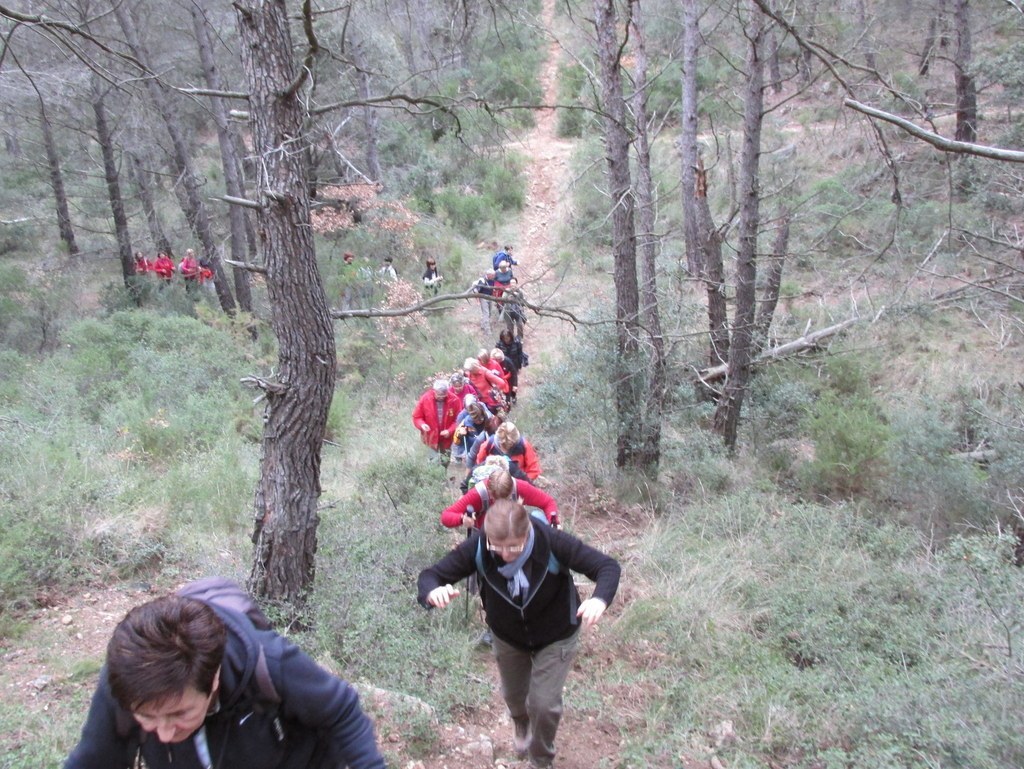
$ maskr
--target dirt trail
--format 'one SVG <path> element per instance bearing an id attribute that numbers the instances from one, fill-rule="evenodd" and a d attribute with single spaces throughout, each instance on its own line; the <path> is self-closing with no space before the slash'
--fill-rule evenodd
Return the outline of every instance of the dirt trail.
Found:
<path id="1" fill-rule="evenodd" d="M 534 128 L 510 147 L 526 156 L 527 198 L 517 233 L 510 238 L 519 264 L 514 271 L 529 301 L 557 305 L 560 277 L 555 270 L 559 230 L 568 206 L 569 164 L 573 143 L 557 137 L 557 115 L 554 107 L 537 111 Z M 529 765 L 515 758 L 511 743 L 512 727 L 500 695 L 496 670 L 485 649 L 479 653 L 492 687 L 492 698 L 485 707 L 463 713 L 458 722 L 440 728 L 437 754 L 408 764 L 408 769 L 470 769 L 516 767 Z M 600 638 L 604 630 L 600 625 L 582 636 L 580 656 L 568 685 L 567 708 L 559 731 L 557 769 L 591 769 L 599 765 L 617 766 L 620 752 L 618 727 L 598 720 L 574 707 L 570 696 L 573 685 L 588 688 L 584 672 L 595 656 L 606 657 Z M 520 410 L 529 408 L 529 391 L 550 364 L 560 355 L 560 346 L 573 327 L 562 321 L 530 314 L 523 345 L 531 355 L 531 366 L 523 371 L 520 380 Z M 561 50 L 555 35 L 550 35 L 548 54 L 541 77 L 544 104 L 557 104 L 557 75 Z M 547 31 L 553 30 L 555 0 L 544 0 L 541 22 Z M 592 540 L 599 546 L 600 536 Z"/>

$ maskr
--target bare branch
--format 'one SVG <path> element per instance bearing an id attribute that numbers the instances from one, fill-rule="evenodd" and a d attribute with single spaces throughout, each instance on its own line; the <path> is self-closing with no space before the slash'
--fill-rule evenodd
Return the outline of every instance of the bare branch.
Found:
<path id="1" fill-rule="evenodd" d="M 253 264 L 251 263 L 223 258 L 221 261 L 232 266 L 247 270 L 248 271 L 260 274 L 267 274 L 267 269 L 265 266 Z"/>
<path id="2" fill-rule="evenodd" d="M 440 305 L 446 305 L 454 301 L 471 299 L 487 301 L 497 304 L 505 304 L 511 301 L 504 298 L 480 294 L 472 288 L 460 293 L 438 295 L 404 308 L 388 309 L 372 308 L 348 310 L 331 310 L 331 317 L 337 319 L 400 317 L 432 309 L 444 309 Z M 520 300 L 517 303 L 543 317 L 550 317 L 569 322 L 573 327 L 595 325 L 581 319 L 567 309 L 558 307 L 550 307 Z"/>
<path id="3" fill-rule="evenodd" d="M 1024 163 L 1024 152 L 948 139 L 918 126 L 905 118 L 868 106 L 851 98 L 845 98 L 843 104 L 854 110 L 897 126 L 913 136 L 945 152 L 977 156 L 1007 162 Z"/>
<path id="4" fill-rule="evenodd" d="M 220 200 L 229 204 L 256 210 L 260 210 L 261 206 L 258 202 L 242 198 L 226 195 L 213 197 L 216 200 Z"/>

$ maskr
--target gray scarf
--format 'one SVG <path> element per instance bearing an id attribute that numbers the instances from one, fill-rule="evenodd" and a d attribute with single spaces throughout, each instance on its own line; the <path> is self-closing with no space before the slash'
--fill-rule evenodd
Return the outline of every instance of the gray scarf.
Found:
<path id="1" fill-rule="evenodd" d="M 529 589 L 529 582 L 524 573 L 523 568 L 530 556 L 534 545 L 535 537 L 533 526 L 531 524 L 523 550 L 513 562 L 507 563 L 498 567 L 498 572 L 508 580 L 508 592 L 513 599 L 526 596 Z"/>

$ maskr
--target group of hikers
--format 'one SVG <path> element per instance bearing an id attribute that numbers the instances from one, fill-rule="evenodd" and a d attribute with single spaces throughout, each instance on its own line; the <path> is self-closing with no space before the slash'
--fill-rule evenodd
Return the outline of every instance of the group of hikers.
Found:
<path id="1" fill-rule="evenodd" d="M 474 283 L 471 289 L 480 296 L 481 324 L 482 331 L 486 334 L 492 333 L 492 318 L 496 318 L 514 337 L 522 339 L 525 332 L 526 317 L 525 312 L 525 297 L 512 268 L 518 265 L 518 261 L 514 258 L 512 245 L 505 245 L 492 256 L 490 265 Z M 483 297 L 493 297 L 504 301 L 494 302 Z"/>
<path id="2" fill-rule="evenodd" d="M 386 763 L 354 687 L 320 666 L 291 641 L 276 632 L 249 596 L 231 581 L 213 576 L 131 609 L 115 628 L 79 742 L 65 762 L 64 769 L 312 769 L 384 769 Z M 537 453 L 507 416 L 516 401 L 519 370 L 528 363 L 520 338 L 505 327 L 495 348 L 466 359 L 461 370 L 435 381 L 413 409 L 413 424 L 446 467 L 452 456 L 467 467 L 462 496 L 441 513 L 440 524 L 451 529 L 464 528 L 467 536 L 440 560 L 419 572 L 416 600 L 426 609 L 444 609 L 463 594 L 479 593 L 503 697 L 512 723 L 512 750 L 533 769 L 547 769 L 555 764 L 555 739 L 563 710 L 563 688 L 578 652 L 581 629 L 595 625 L 617 593 L 621 570 L 617 561 L 563 530 L 556 500 L 533 483 L 543 480 Z M 582 573 L 595 583 L 590 597 L 582 601 L 572 573 Z"/>
<path id="3" fill-rule="evenodd" d="M 172 258 L 166 252 L 160 251 L 155 258 L 149 258 L 140 251 L 136 252 L 134 256 L 134 270 L 136 275 L 145 275 L 152 273 L 159 279 L 161 286 L 171 283 L 176 272 L 181 275 L 185 282 L 186 288 L 201 285 L 214 279 L 214 272 L 212 264 L 204 257 L 197 259 L 192 248 L 186 250 L 184 255 L 176 267 Z"/>
<path id="4" fill-rule="evenodd" d="M 461 370 L 436 380 L 418 401 L 411 417 L 414 425 L 446 469 L 452 457 L 467 468 L 460 497 L 440 513 L 443 527 L 466 530 L 466 538 L 441 560 L 419 573 L 418 598 L 423 607 L 443 609 L 464 592 L 479 592 L 487 628 L 480 641 L 490 646 L 498 668 L 502 695 L 513 723 L 512 749 L 534 769 L 552 767 L 555 755 L 555 738 L 563 710 L 562 697 L 564 683 L 577 655 L 580 627 L 590 627 L 599 620 L 617 591 L 621 568 L 615 560 L 563 531 L 556 500 L 536 484 L 545 485 L 537 452 L 507 415 L 517 401 L 519 370 L 528 363 L 520 336 L 506 325 L 494 350 L 481 349 L 475 358 L 467 358 Z M 485 273 L 484 280 L 512 271 L 511 247 L 507 247 L 494 256 L 494 269 Z M 583 573 L 595 583 L 590 599 L 581 600 L 571 572 Z M 496 281 L 479 285 L 480 291 L 511 291 Z M 464 579 L 469 589 L 455 587 Z"/>

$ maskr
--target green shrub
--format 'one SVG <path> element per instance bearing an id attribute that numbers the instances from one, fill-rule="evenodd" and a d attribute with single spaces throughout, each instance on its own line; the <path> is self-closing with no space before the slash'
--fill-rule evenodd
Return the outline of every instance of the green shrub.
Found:
<path id="1" fill-rule="evenodd" d="M 814 445 L 814 458 L 800 470 L 804 487 L 820 495 L 846 498 L 871 492 L 884 483 L 889 469 L 886 460 L 891 431 L 879 414 L 880 408 L 877 402 L 863 396 L 841 397 L 829 390 L 813 405 L 806 422 L 806 430 Z"/>
<path id="2" fill-rule="evenodd" d="M 488 688 L 471 677 L 473 639 L 482 628 L 466 623 L 466 604 L 474 601 L 467 594 L 446 611 L 425 612 L 415 601 L 418 571 L 443 556 L 452 544 L 452 534 L 439 526 L 439 511 L 448 504 L 438 468 L 421 458 L 383 459 L 370 464 L 354 482 L 359 492 L 322 514 L 316 604 L 318 642 L 335 658 L 350 677 L 426 699 L 436 707 L 447 709 L 457 702 L 481 702 Z M 430 659 L 429 670 L 409 664 L 409 659 Z"/>
<path id="3" fill-rule="evenodd" d="M 594 120 L 593 113 L 574 105 L 589 104 L 592 85 L 583 66 L 577 63 L 564 64 L 559 65 L 557 98 L 560 105 L 565 105 L 564 109 L 558 109 L 557 136 L 565 138 L 582 138 L 585 130 Z"/>

